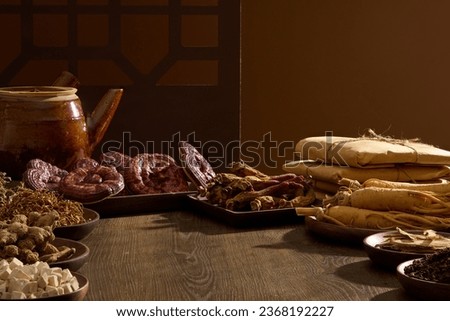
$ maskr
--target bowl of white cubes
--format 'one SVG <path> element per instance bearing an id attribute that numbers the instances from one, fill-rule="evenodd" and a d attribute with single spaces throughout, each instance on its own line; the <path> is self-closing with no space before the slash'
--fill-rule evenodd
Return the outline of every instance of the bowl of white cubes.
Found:
<path id="1" fill-rule="evenodd" d="M 83 300 L 87 293 L 89 286 L 89 282 L 86 277 L 78 273 L 59 267 L 51 267 L 45 262 L 39 261 L 32 264 L 25 264 L 16 258 L 8 260 L 4 259 L 0 261 L 0 300 L 74 300 L 79 301 Z"/>

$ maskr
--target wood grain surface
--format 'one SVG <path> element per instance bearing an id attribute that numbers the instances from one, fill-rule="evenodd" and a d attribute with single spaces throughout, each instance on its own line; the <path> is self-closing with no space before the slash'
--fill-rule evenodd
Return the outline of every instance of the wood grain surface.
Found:
<path id="1" fill-rule="evenodd" d="M 408 298 L 393 272 L 380 269 L 372 264 L 360 244 L 348 245 L 323 240 L 305 230 L 304 223 L 253 228 L 243 228 L 233 227 L 207 217 L 202 213 L 187 211 L 175 211 L 165 213 L 147 214 L 109 218 L 102 218 L 98 226 L 83 242 L 92 250 L 89 261 L 78 271 L 88 277 L 91 285 L 86 300 L 109 300 L 113 301 L 134 300 L 156 301 L 165 300 L 261 300 L 300 300 L 407 300 Z"/>

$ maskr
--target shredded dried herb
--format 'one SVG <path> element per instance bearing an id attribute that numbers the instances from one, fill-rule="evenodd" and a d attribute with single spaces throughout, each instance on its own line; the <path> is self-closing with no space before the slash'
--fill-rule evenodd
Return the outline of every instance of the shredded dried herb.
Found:
<path id="1" fill-rule="evenodd" d="M 60 195 L 54 192 L 45 190 L 33 190 L 26 187 L 20 182 L 13 183 L 9 177 L 4 173 L 0 173 L 0 221 L 9 221 L 18 215 L 24 215 L 26 216 L 39 214 L 43 215 L 57 211 L 59 218 L 55 221 L 56 226 L 64 226 L 83 223 L 85 222 L 83 215 L 83 206 L 81 203 L 65 199 Z"/>

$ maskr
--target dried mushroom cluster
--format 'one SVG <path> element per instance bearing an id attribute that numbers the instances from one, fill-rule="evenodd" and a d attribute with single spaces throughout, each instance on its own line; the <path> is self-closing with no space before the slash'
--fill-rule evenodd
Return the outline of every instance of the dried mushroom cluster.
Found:
<path id="1" fill-rule="evenodd" d="M 23 174 L 23 181 L 28 188 L 38 191 L 52 191 L 75 201 L 80 202 L 88 203 L 97 201 L 118 193 L 124 188 L 124 181 L 122 175 L 118 173 L 115 167 L 101 165 L 93 159 L 89 158 L 83 158 L 78 161 L 72 171 L 66 171 L 40 159 L 33 159 L 28 162 L 26 171 Z"/>
<path id="2" fill-rule="evenodd" d="M 203 191 L 203 195 L 212 203 L 230 210 L 237 211 L 253 210 L 254 211 L 270 209 L 310 206 L 315 200 L 315 194 L 313 189 L 308 182 L 303 176 L 294 174 L 285 174 L 274 176 L 267 175 L 249 166 L 242 162 L 236 162 L 231 164 L 230 173 L 218 173 L 213 179 L 209 181 L 207 188 Z"/>
<path id="3" fill-rule="evenodd" d="M 110 151 L 100 155 L 99 161 L 91 158 L 80 158 L 69 171 L 63 170 L 40 159 L 32 159 L 27 165 L 27 169 L 23 174 L 24 184 L 34 190 L 47 190 L 54 191 L 67 198 L 84 204 L 97 202 L 115 195 L 130 195 L 181 192 L 188 190 L 188 182 L 182 168 L 178 166 L 173 158 L 169 155 L 156 153 L 142 153 L 132 157 L 123 154 L 119 152 Z"/>

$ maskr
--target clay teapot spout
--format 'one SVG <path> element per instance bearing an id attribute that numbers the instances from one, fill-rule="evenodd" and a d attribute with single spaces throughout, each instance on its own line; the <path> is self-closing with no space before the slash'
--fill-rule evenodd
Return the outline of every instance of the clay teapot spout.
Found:
<path id="1" fill-rule="evenodd" d="M 111 122 L 121 99 L 123 93 L 123 89 L 110 89 L 102 98 L 91 114 L 86 117 L 86 123 L 88 135 L 89 137 L 90 151 L 93 151 L 94 149 L 102 139 Z M 70 87 L 79 88 L 80 83 L 76 76 L 68 71 L 63 71 L 53 83 L 53 86 Z"/>
<path id="2" fill-rule="evenodd" d="M 95 108 L 91 114 L 86 117 L 86 121 L 87 129 L 89 135 L 89 139 L 91 150 L 93 150 L 102 139 L 111 122 L 119 104 L 123 93 L 123 89 L 109 89 L 105 94 Z"/>

